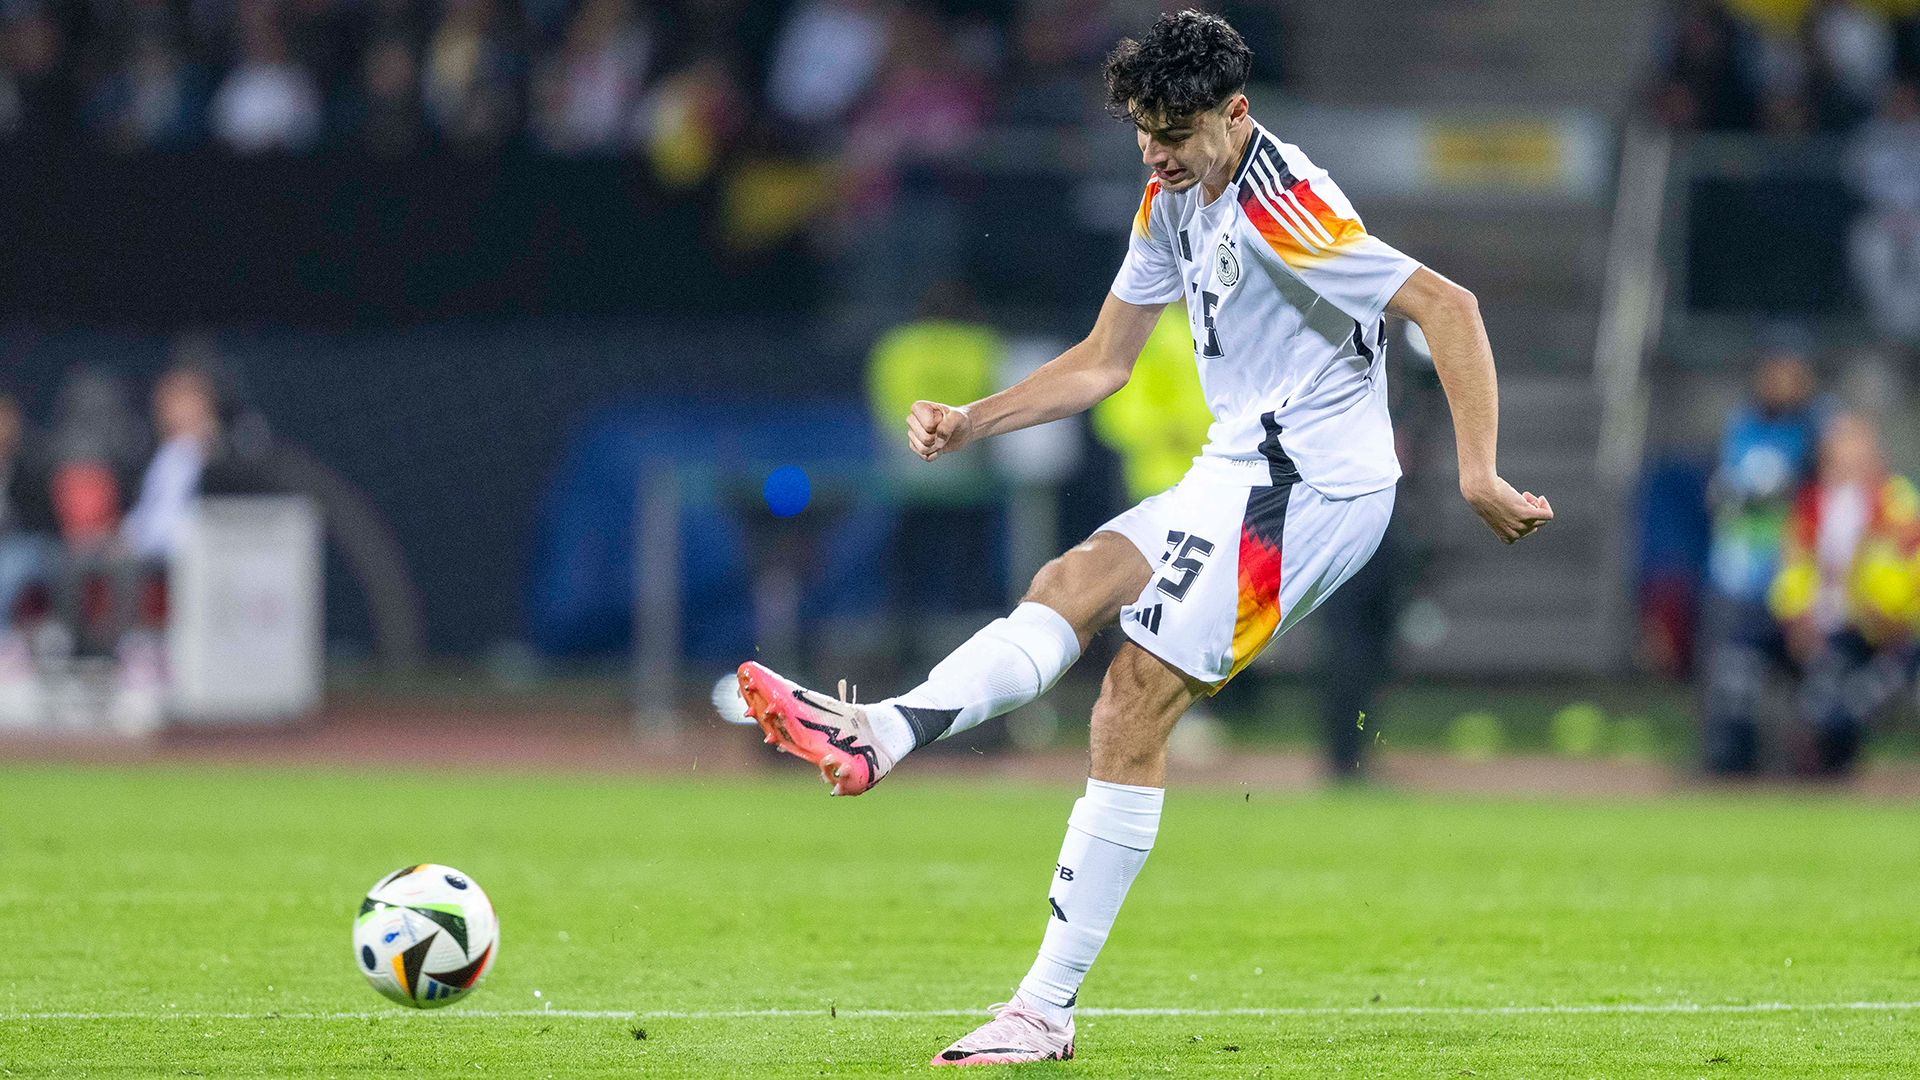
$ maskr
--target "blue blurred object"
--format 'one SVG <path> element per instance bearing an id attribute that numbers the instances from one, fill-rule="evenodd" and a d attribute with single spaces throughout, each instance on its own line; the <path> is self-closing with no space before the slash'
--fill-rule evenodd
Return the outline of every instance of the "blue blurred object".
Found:
<path id="1" fill-rule="evenodd" d="M 635 500 L 640 475 L 647 462 L 668 462 L 680 469 L 682 650 L 689 659 L 733 661 L 754 651 L 752 536 L 741 517 L 773 462 L 797 462 L 805 486 L 841 484 L 853 498 L 843 517 L 822 525 L 823 562 L 804 585 L 803 610 L 811 617 L 864 613 L 884 605 L 884 579 L 870 570 L 882 561 L 896 511 L 859 480 L 871 469 L 871 431 L 863 401 L 783 402 L 780 425 L 771 425 L 737 403 L 653 403 L 601 408 L 581 422 L 554 473 L 538 514 L 528 593 L 530 638 L 547 655 L 576 655 L 625 649 L 632 641 Z"/>
<path id="2" fill-rule="evenodd" d="M 1787 518 L 1795 495 L 1813 474 L 1820 435 L 1835 406 L 1823 396 L 1803 408 L 1771 415 L 1748 403 L 1729 415 L 1709 491 L 1713 515 L 1708 577 L 1713 588 L 1730 599 L 1751 604 L 1762 603 L 1776 571 Z"/>
<path id="3" fill-rule="evenodd" d="M 762 491 L 763 497 L 769 509 L 775 517 L 784 518 L 795 516 L 805 510 L 811 498 L 811 484 L 805 471 L 797 466 L 786 466 L 772 472 L 765 480 Z"/>

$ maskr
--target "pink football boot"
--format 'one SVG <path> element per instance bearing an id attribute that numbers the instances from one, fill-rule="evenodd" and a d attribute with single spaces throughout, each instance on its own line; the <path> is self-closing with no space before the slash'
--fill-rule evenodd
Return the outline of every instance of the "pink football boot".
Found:
<path id="1" fill-rule="evenodd" d="M 995 1018 L 954 1043 L 930 1061 L 933 1066 L 1019 1063 L 1070 1060 L 1074 1054 L 1074 1027 L 1070 1018 L 1065 1027 L 1056 1026 L 1042 1014 L 1017 1000 L 995 1005 Z"/>
<path id="2" fill-rule="evenodd" d="M 766 734 L 766 741 L 783 751 L 816 764 L 835 795 L 857 795 L 869 789 L 889 771 L 895 763 L 878 744 L 863 708 L 848 701 L 831 699 L 797 685 L 758 663 L 746 662 L 738 668 L 739 693 L 748 711 Z"/>

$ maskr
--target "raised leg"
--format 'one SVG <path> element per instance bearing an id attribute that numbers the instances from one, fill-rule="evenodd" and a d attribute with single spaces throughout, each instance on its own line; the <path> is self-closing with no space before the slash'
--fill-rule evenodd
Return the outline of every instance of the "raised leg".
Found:
<path id="1" fill-rule="evenodd" d="M 961 732 L 1031 701 L 1046 691 L 1077 659 L 1094 633 L 1117 620 L 1122 607 L 1139 596 L 1151 574 L 1147 561 L 1130 541 L 1115 533 L 1101 532 L 1047 564 L 1036 576 L 1023 602 L 1008 617 L 991 622 L 936 666 L 921 685 L 897 697 L 878 702 L 868 712 L 884 751 L 895 761 L 927 742 Z"/>

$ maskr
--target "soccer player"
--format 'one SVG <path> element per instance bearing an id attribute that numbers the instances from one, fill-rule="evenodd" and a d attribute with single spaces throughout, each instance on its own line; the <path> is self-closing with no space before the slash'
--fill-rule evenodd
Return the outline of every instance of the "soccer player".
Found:
<path id="1" fill-rule="evenodd" d="M 1512 544 L 1554 516 L 1546 499 L 1513 489 L 1495 471 L 1497 396 L 1493 359 L 1474 295 L 1367 233 L 1342 191 L 1300 151 L 1253 121 L 1244 91 L 1252 52 L 1222 18 L 1189 10 L 1162 16 L 1141 41 L 1123 40 L 1104 65 L 1111 110 L 1133 123 L 1144 162 L 1154 171 L 1134 220 L 1128 252 L 1089 336 L 1015 386 L 971 404 L 915 402 L 907 419 L 909 446 L 928 462 L 994 435 L 1077 414 L 1119 390 L 1164 305 L 1185 300 L 1212 422 L 1208 444 L 1179 484 L 1127 511 L 1039 572 L 1021 605 L 962 644 L 909 693 L 862 707 L 807 690 L 751 661 L 739 667 L 739 692 L 771 743 L 818 766 L 836 795 L 862 794 L 915 749 L 1018 707 L 1044 693 L 1079 656 L 1095 632 L 1118 621 L 1128 637 L 1108 669 L 1091 719 L 1091 769 L 1085 795 L 1075 803 L 1051 882 L 1046 930 L 1034 965 L 993 1019 L 935 1057 L 934 1065 L 1070 1059 L 1078 990 L 1153 844 L 1161 813 L 1168 733 L 1192 704 L 1214 692 L 1368 561 L 1387 524 L 1399 475 L 1387 408 L 1385 312 L 1417 322 L 1427 339 L 1455 421 L 1461 495 L 1500 539 Z"/>

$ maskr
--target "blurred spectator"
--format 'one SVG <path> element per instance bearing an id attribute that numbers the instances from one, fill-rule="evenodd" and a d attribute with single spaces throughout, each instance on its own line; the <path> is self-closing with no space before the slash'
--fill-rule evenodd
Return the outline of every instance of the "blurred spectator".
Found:
<path id="1" fill-rule="evenodd" d="M 313 75 L 290 55 L 287 39 L 272 0 L 243 0 L 239 10 L 239 61 L 223 80 L 210 105 L 211 128 L 217 138 L 234 150 L 247 154 L 308 149 L 317 141 L 322 129 L 322 102 Z"/>
<path id="2" fill-rule="evenodd" d="M 884 334 L 875 345 L 867 362 L 866 385 L 880 465 L 891 472 L 894 489 L 903 507 L 895 534 L 894 587 L 899 610 L 920 609 L 949 613 L 971 610 L 983 598 L 1003 595 L 996 581 L 999 556 L 994 483 L 986 453 L 945 456 L 928 465 L 906 448 L 905 418 L 916 400 L 964 405 L 997 391 L 1006 347 L 999 332 L 985 323 L 964 286 L 948 283 L 928 289 L 918 318 Z"/>
<path id="3" fill-rule="evenodd" d="M 965 227 L 958 180 L 948 167 L 971 148 L 988 111 L 985 87 L 977 74 L 963 65 L 946 25 L 935 12 L 910 8 L 896 14 L 890 33 L 888 57 L 873 92 L 859 109 L 847 139 L 842 167 L 853 246 L 845 280 L 854 288 L 857 311 L 882 325 L 903 319 L 926 289 L 962 276 Z"/>
<path id="4" fill-rule="evenodd" d="M 98 549 L 116 532 L 122 510 L 122 496 L 145 459 L 148 442 L 119 379 L 103 370 L 82 367 L 70 374 L 59 393 L 50 444 L 53 500 L 63 538 L 72 552 L 87 552 Z"/>
<path id="5" fill-rule="evenodd" d="M 1912 629 L 1916 615 L 1915 558 L 1920 552 L 1920 496 L 1906 479 L 1889 473 L 1874 425 L 1861 414 L 1843 413 L 1834 418 L 1821 442 L 1818 478 L 1797 498 L 1779 571 L 1769 590 L 1769 607 L 1784 626 L 1791 651 L 1807 672 L 1800 696 L 1800 711 L 1807 743 L 1795 757 L 1798 771 L 1827 775 L 1842 774 L 1852 767 L 1873 715 L 1911 682 L 1916 656 Z"/>
<path id="6" fill-rule="evenodd" d="M 1885 12 L 1853 0 L 1824 0 L 1809 18 L 1809 35 L 1824 67 L 1838 90 L 1849 98 L 1858 109 L 1871 109 L 1893 71 L 1896 43 L 1894 29 Z"/>
<path id="7" fill-rule="evenodd" d="M 1853 224 L 1849 251 L 1854 277 L 1876 329 L 1890 339 L 1920 343 L 1920 83 L 1912 76 L 1894 81 L 1883 97 L 1878 116 L 1861 130 L 1847 153 L 1847 180 L 1864 208 Z"/>
<path id="8" fill-rule="evenodd" d="M 888 11 L 882 0 L 807 0 L 795 7 L 775 43 L 767 87 L 769 106 L 780 118 L 810 126 L 831 125 L 844 119 L 877 73 L 888 48 Z"/>
<path id="9" fill-rule="evenodd" d="M 535 79 L 533 129 L 543 146 L 565 153 L 619 153 L 638 142 L 642 129 L 639 102 L 653 52 L 652 37 L 647 27 L 635 16 L 630 0 L 584 0 L 569 27 L 562 48 L 543 63 Z"/>
<path id="10" fill-rule="evenodd" d="M 263 493 L 274 489 L 263 463 L 267 440 L 263 421 L 254 413 L 243 411 L 231 376 L 208 359 L 200 358 L 202 342 L 188 337 L 176 351 L 181 358 L 156 382 L 152 396 L 153 423 L 160 443 L 145 472 L 137 500 L 121 527 L 122 546 L 130 555 L 147 560 L 161 560 L 172 550 L 182 521 L 199 495 Z"/>
<path id="11" fill-rule="evenodd" d="M 65 31 L 49 6 L 29 0 L 0 6 L 0 135 L 10 134 L 24 143 L 43 143 L 62 141 L 74 128 L 78 117 L 77 98 L 71 58 L 67 54 Z"/>
<path id="12" fill-rule="evenodd" d="M 1763 358 L 1755 374 L 1752 400 L 1730 415 L 1710 489 L 1713 518 L 1705 612 L 1705 765 L 1715 773 L 1750 773 L 1759 767 L 1759 713 L 1766 682 L 1773 673 L 1793 666 L 1782 630 L 1767 606 L 1767 594 L 1776 573 L 1788 515 L 1798 492 L 1810 477 L 1827 403 L 1815 397 L 1814 373 L 1799 350 L 1782 345 Z"/>
<path id="13" fill-rule="evenodd" d="M 706 53 L 666 78 L 646 101 L 643 129 L 648 156 L 659 179 L 674 187 L 689 187 L 702 183 L 714 173 L 729 146 L 740 133 L 749 106 L 728 59 L 719 53 Z"/>
<path id="14" fill-rule="evenodd" d="M 406 40 L 397 34 L 388 34 L 373 40 L 364 54 L 360 83 L 358 140 L 368 152 L 379 157 L 403 156 L 413 150 L 422 140 L 422 118 L 418 95 L 419 77 L 414 55 Z"/>
<path id="15" fill-rule="evenodd" d="M 172 550 L 178 530 L 199 491 L 201 474 L 209 458 L 218 452 L 220 433 L 219 411 L 213 377 L 206 371 L 192 367 L 175 367 L 160 378 L 153 392 L 153 417 L 160 445 L 145 472 L 138 499 L 122 524 L 121 535 L 124 548 L 137 558 L 161 560 Z"/>
<path id="16" fill-rule="evenodd" d="M 1653 105 L 1663 124 L 1678 130 L 1736 130 L 1753 128 L 1758 108 L 1756 60 L 1757 42 L 1723 5 L 1713 0 L 1688 0 L 1664 30 L 1657 45 L 1658 63 Z"/>
<path id="17" fill-rule="evenodd" d="M 19 399 L 7 389 L 0 388 L 0 634 L 4 634 L 26 589 L 45 578 L 58 558 L 57 527 L 47 482 L 46 464 L 32 435 Z"/>
<path id="18" fill-rule="evenodd" d="M 189 145 L 198 137 L 200 112 L 205 103 L 182 53 L 165 34 L 153 32 L 139 34 L 129 49 L 124 63 L 101 79 L 90 90 L 88 105 L 91 125 L 108 147 L 119 150 L 172 149 Z"/>
<path id="19" fill-rule="evenodd" d="M 1099 76 L 1099 61 L 1116 37 L 1100 0 L 1037 0 L 1021 7 L 1015 34 L 1016 58 L 1012 75 L 1002 93 L 1001 113 L 1011 123 L 1041 126 L 1056 126 L 1097 121 L 1105 117 L 1105 92 Z"/>
<path id="20" fill-rule="evenodd" d="M 957 158 L 970 147 L 988 113 L 985 89 L 977 73 L 963 66 L 947 26 L 935 12 L 909 8 L 896 14 L 890 33 L 888 57 L 872 94 L 859 110 L 847 140 L 847 164 L 857 209 L 870 214 L 886 214 L 900 194 L 906 172 L 916 166 L 944 164 Z"/>
<path id="21" fill-rule="evenodd" d="M 1848 132 L 1870 114 L 1872 99 L 1887 71 L 1884 61 L 1877 74 L 1869 73 L 1875 64 L 1870 45 L 1863 47 L 1860 29 L 1881 17 L 1839 0 L 1806 17 L 1795 35 L 1764 37 L 1760 56 L 1764 91 L 1760 119 L 1762 129 L 1772 134 L 1791 137 L 1819 132 Z M 1864 96 L 1855 88 L 1864 82 Z"/>
<path id="22" fill-rule="evenodd" d="M 521 64 L 511 36 L 506 32 L 497 0 L 447 0 L 444 15 L 428 44 L 423 67 L 421 95 L 428 121 L 442 139 L 458 148 L 473 150 L 497 147 L 509 138 L 518 124 L 517 98 Z"/>

